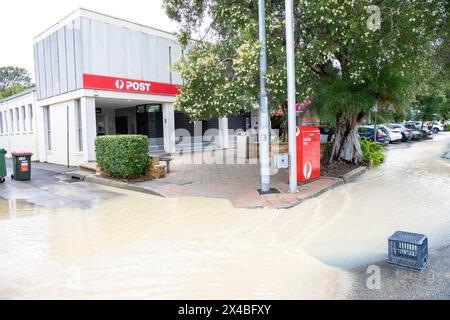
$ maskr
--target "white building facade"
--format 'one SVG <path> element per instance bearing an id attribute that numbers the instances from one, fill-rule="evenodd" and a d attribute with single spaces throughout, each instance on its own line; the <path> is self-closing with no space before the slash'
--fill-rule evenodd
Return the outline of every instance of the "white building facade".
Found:
<path id="1" fill-rule="evenodd" d="M 12 151 L 29 151 L 33 153 L 33 160 L 39 160 L 39 147 L 37 131 L 36 112 L 36 89 L 31 89 L 21 93 L 10 97 L 6 99 L 0 100 L 0 148 L 8 151 L 7 156 L 10 156 Z"/>
<path id="2" fill-rule="evenodd" d="M 0 147 L 5 146 L 8 151 L 33 151 L 38 161 L 60 164 L 77 165 L 95 160 L 95 138 L 100 135 L 129 134 L 141 134 L 149 137 L 149 153 L 175 153 L 180 147 L 193 146 L 193 140 L 180 137 L 187 135 L 208 136 L 200 138 L 200 144 L 213 144 L 218 147 L 226 148 L 233 139 L 235 129 L 245 129 L 250 127 L 250 115 L 242 114 L 235 117 L 195 122 L 183 113 L 174 110 L 174 102 L 182 81 L 181 76 L 170 67 L 185 54 L 173 34 L 86 9 L 80 8 L 36 37 L 34 41 L 34 56 L 36 80 L 36 89 L 5 102 L 12 105 L 7 107 L 6 117 L 10 116 L 10 110 L 19 110 L 19 119 L 24 105 L 27 112 L 30 103 L 34 123 L 33 130 L 16 131 L 15 111 L 12 111 L 13 123 L 8 135 L 0 133 Z M 181 129 L 185 134 L 177 134 Z M 29 114 L 25 121 L 31 120 Z M 6 123 L 7 129 L 12 124 Z"/>

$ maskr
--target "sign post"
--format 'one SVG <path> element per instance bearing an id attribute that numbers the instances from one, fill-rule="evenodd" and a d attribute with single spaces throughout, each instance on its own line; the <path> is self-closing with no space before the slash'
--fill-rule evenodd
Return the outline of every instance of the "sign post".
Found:
<path id="1" fill-rule="evenodd" d="M 285 18 L 286 38 L 287 68 L 287 80 L 288 102 L 288 128 L 289 150 L 289 190 L 292 194 L 297 192 L 297 161 L 296 157 L 297 153 L 296 148 L 296 96 L 295 81 L 294 40 L 293 7 L 293 0 L 285 0 L 285 12 L 286 20 Z"/>
<path id="2" fill-rule="evenodd" d="M 266 42 L 265 9 L 265 0 L 259 0 L 259 40 L 261 44 L 260 75 L 260 104 L 259 139 L 260 161 L 261 187 L 261 193 L 266 193 L 270 191 L 270 171 L 269 150 L 270 134 L 268 104 L 268 97 L 266 87 L 267 58 L 266 53 Z"/>

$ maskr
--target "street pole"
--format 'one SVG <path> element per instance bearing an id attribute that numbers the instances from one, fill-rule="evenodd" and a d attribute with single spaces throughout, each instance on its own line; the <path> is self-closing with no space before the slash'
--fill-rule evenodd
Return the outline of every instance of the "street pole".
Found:
<path id="1" fill-rule="evenodd" d="M 270 191 L 270 175 L 269 148 L 270 130 L 269 123 L 268 100 L 266 85 L 267 59 L 266 52 L 266 37 L 265 14 L 265 0 L 259 0 L 259 40 L 261 44 L 260 75 L 260 109 L 259 132 L 259 145 L 260 163 L 261 185 L 261 192 L 266 193 Z"/>
<path id="2" fill-rule="evenodd" d="M 296 99 L 295 76 L 294 26 L 293 19 L 293 0 L 285 0 L 285 12 L 286 42 L 287 64 L 287 79 L 288 101 L 288 129 L 289 151 L 289 190 L 292 194 L 297 192 L 297 181 L 296 136 Z"/>

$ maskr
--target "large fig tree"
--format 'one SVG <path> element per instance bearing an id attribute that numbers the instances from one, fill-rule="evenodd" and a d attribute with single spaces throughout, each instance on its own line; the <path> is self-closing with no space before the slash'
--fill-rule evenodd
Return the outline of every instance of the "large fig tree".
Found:
<path id="1" fill-rule="evenodd" d="M 322 118 L 331 116 L 336 124 L 336 137 L 332 158 L 356 162 L 362 157 L 357 134 L 357 125 L 374 105 L 400 107 L 413 96 L 422 79 L 419 75 L 422 69 L 433 67 L 433 50 L 441 45 L 448 32 L 449 2 L 444 0 L 294 0 L 297 100 L 302 101 L 310 96 Z M 258 39 L 258 0 L 164 0 L 164 6 L 168 16 L 180 24 L 180 39 L 190 50 L 176 66 L 186 82 L 175 105 L 195 119 L 205 119 L 233 114 L 242 109 L 250 109 L 258 103 L 259 44 Z M 270 108 L 275 111 L 286 103 L 286 69 L 284 7 L 284 0 L 266 0 L 268 69 L 267 78 Z M 199 41 L 187 41 L 192 36 L 200 37 Z"/>

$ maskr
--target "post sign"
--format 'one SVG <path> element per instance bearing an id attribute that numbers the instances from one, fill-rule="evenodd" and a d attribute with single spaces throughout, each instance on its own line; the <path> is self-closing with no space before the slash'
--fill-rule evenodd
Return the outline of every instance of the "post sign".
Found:
<path id="1" fill-rule="evenodd" d="M 180 90 L 177 85 L 141 80 L 136 80 L 124 78 L 87 74 L 83 74 L 83 88 L 87 89 L 91 89 L 137 93 L 160 95 L 166 95 L 175 96 L 179 94 Z"/>

